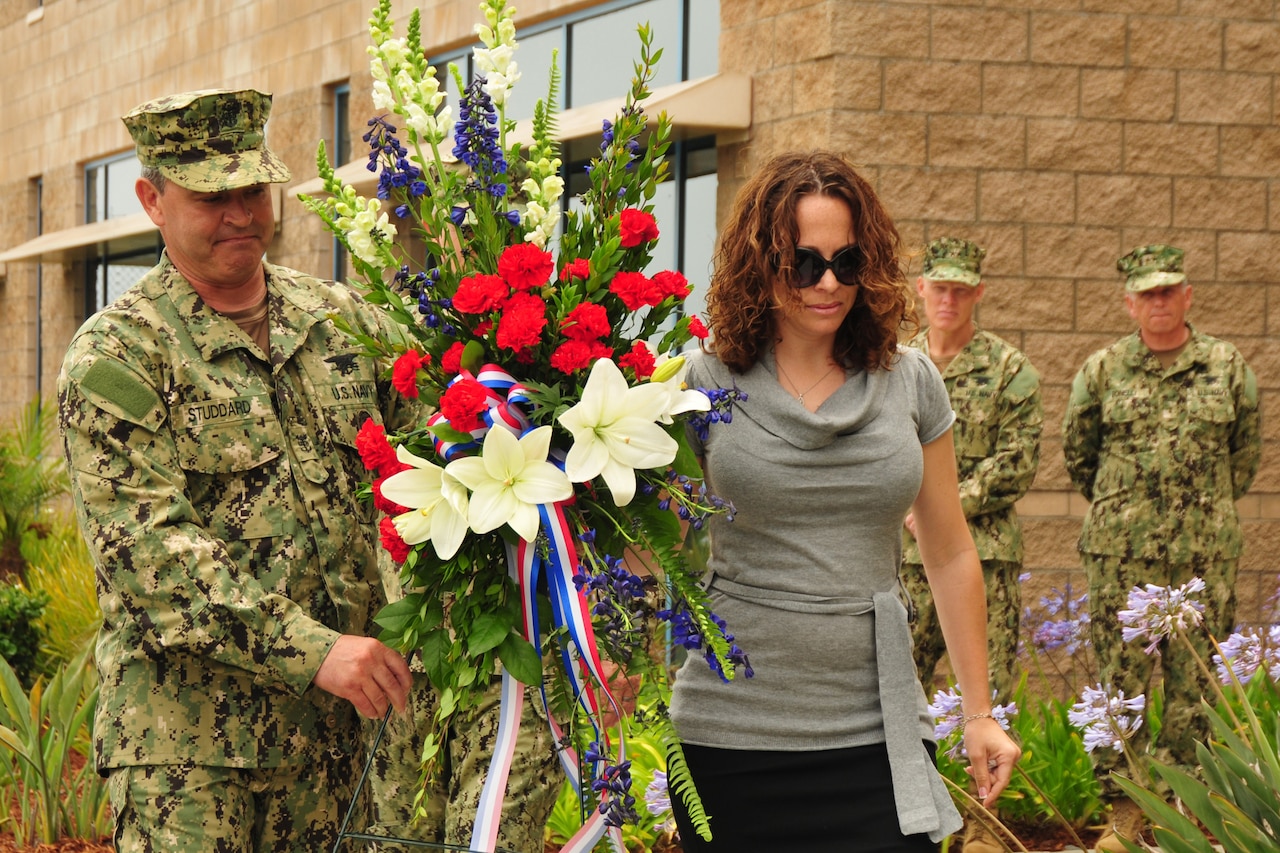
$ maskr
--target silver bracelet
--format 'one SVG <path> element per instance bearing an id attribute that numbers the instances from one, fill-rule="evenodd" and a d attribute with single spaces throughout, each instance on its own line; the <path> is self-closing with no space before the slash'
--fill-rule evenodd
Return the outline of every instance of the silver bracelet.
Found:
<path id="1" fill-rule="evenodd" d="M 987 712 L 964 715 L 959 724 L 959 729 L 962 733 L 969 722 L 980 719 L 995 719 L 992 713 Z"/>

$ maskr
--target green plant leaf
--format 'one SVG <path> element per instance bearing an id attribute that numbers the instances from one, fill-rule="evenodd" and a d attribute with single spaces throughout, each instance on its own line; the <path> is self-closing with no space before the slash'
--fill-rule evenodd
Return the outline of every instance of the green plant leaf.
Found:
<path id="1" fill-rule="evenodd" d="M 526 684 L 537 685 L 542 681 L 542 660 L 534 646 L 514 631 L 510 631 L 499 645 L 497 652 L 504 666 L 513 677 Z"/>

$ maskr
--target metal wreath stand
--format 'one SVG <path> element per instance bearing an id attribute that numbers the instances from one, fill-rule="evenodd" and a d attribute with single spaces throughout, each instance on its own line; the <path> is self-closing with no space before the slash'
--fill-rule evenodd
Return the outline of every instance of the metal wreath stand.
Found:
<path id="1" fill-rule="evenodd" d="M 462 853 L 484 853 L 468 847 L 440 842 L 431 842 L 388 835 L 372 834 L 348 829 L 359 799 L 359 795 L 366 782 L 378 747 L 382 740 L 393 710 L 389 704 L 374 741 L 368 752 L 360 777 L 352 794 L 352 798 L 344 817 L 331 853 L 340 853 L 344 841 L 392 842 L 399 845 L 423 849 L 454 851 Z M 495 848 L 494 853 L 519 853 L 505 848 Z"/>

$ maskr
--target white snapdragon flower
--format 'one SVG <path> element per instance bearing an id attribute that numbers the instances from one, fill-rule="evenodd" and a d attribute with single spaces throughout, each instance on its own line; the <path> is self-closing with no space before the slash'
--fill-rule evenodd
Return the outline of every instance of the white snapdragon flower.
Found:
<path id="1" fill-rule="evenodd" d="M 395 97 L 391 90 L 389 83 L 383 80 L 375 80 L 372 93 L 373 103 L 376 110 L 381 111 L 393 111 L 396 106 L 396 102 Z"/>
<path id="2" fill-rule="evenodd" d="M 356 199 L 357 210 L 353 216 L 344 216 L 337 222 L 345 234 L 352 253 L 365 262 L 375 266 L 382 265 L 384 260 L 380 257 L 381 246 L 392 241 L 396 233 L 396 229 L 385 212 L 380 213 L 380 203 L 378 199 Z"/>

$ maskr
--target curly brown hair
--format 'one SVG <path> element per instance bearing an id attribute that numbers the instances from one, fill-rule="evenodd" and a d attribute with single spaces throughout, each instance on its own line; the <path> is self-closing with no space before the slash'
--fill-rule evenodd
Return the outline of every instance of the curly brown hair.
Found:
<path id="1" fill-rule="evenodd" d="M 776 333 L 774 313 L 780 300 L 798 305 L 801 300 L 795 289 L 773 287 L 794 275 L 795 249 L 799 237 L 796 212 L 800 199 L 813 194 L 844 200 L 852 214 L 856 244 L 867 258 L 855 304 L 837 333 L 833 356 L 851 369 L 888 369 L 894 360 L 901 331 L 913 329 L 918 323 L 901 264 L 901 237 L 872 188 L 841 154 L 825 151 L 781 153 L 761 166 L 738 193 L 729 219 L 720 236 L 707 301 L 708 324 L 714 336 L 708 349 L 735 372 L 744 372 L 757 362 L 762 351 L 770 346 Z"/>

